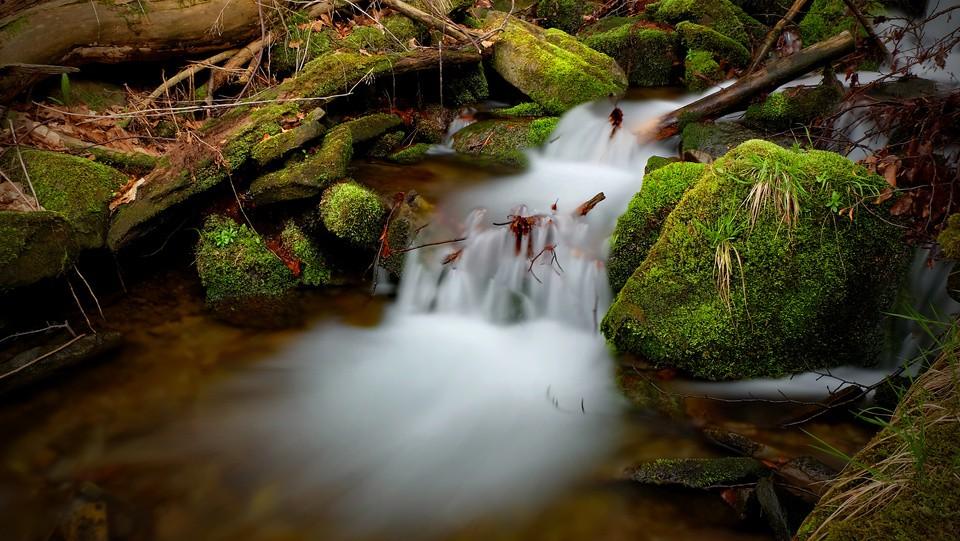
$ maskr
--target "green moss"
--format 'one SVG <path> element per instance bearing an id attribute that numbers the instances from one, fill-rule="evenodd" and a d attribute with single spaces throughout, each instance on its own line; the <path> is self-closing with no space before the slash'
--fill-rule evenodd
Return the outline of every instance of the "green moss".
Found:
<path id="1" fill-rule="evenodd" d="M 943 254 L 947 257 L 956 261 L 960 261 L 960 214 L 953 214 L 948 219 L 947 227 L 942 230 L 937 239 Z"/>
<path id="2" fill-rule="evenodd" d="M 584 0 L 541 0 L 537 3 L 536 16 L 540 21 L 540 25 L 545 28 L 556 28 L 571 34 L 575 33 L 584 25 L 584 16 L 590 14 L 599 6 L 599 2 L 592 2 Z"/>
<path id="3" fill-rule="evenodd" d="M 767 475 L 768 471 L 760 462 L 752 458 L 742 457 L 725 457 L 723 458 L 696 458 L 660 459 L 639 465 L 626 471 L 626 475 L 633 480 L 641 483 L 659 485 L 680 485 L 685 487 L 702 489 L 723 485 L 729 485 Z"/>
<path id="4" fill-rule="evenodd" d="M 351 130 L 345 125 L 340 125 L 328 132 L 319 150 L 300 161 L 292 161 L 283 168 L 259 177 L 252 182 L 249 188 L 249 194 L 259 204 L 266 204 L 312 197 L 318 194 L 330 183 L 344 177 L 352 155 L 352 139 Z"/>
<path id="5" fill-rule="evenodd" d="M 625 213 L 620 216 L 610 242 L 611 250 L 608 260 L 608 277 L 611 287 L 615 292 L 620 290 L 629 278 L 644 260 L 650 248 L 658 239 L 663 222 L 679 201 L 683 195 L 701 176 L 706 166 L 702 164 L 681 162 L 666 165 L 646 175 L 640 190 L 632 199 Z"/>
<path id="6" fill-rule="evenodd" d="M 206 292 L 206 300 L 213 305 L 245 297 L 274 297 L 282 295 L 296 286 L 296 280 L 280 258 L 270 251 L 259 235 L 245 224 L 238 224 L 230 218 L 215 215 L 207 218 L 201 231 L 196 251 L 196 262 L 199 275 Z"/>
<path id="7" fill-rule="evenodd" d="M 351 131 L 352 139 L 354 144 L 367 141 L 373 139 L 402 124 L 402 121 L 398 115 L 383 113 L 377 113 L 368 115 L 344 123 L 343 126 Z"/>
<path id="8" fill-rule="evenodd" d="M 838 86 L 825 84 L 814 87 L 797 87 L 770 94 L 763 103 L 751 105 L 747 110 L 744 119 L 745 124 L 770 130 L 784 130 L 794 126 L 802 126 L 816 118 L 829 114 L 837 105 L 844 95 L 842 91 Z"/>
<path id="9" fill-rule="evenodd" d="M 426 156 L 432 145 L 427 143 L 418 143 L 399 150 L 388 155 L 387 160 L 399 164 L 413 164 L 422 161 Z"/>
<path id="10" fill-rule="evenodd" d="M 526 94 L 551 114 L 559 114 L 578 104 L 610 96 L 619 96 L 625 91 L 627 84 L 626 77 L 613 59 L 584 45 L 563 31 L 555 29 L 543 30 L 512 18 L 506 23 L 503 31 L 493 49 L 491 65 L 505 80 Z M 505 13 L 491 13 L 486 19 L 487 28 L 499 28 L 504 21 Z"/>
<path id="11" fill-rule="evenodd" d="M 336 236 L 358 246 L 368 248 L 374 247 L 382 231 L 384 218 L 387 210 L 377 195 L 370 190 L 354 182 L 343 182 L 330 187 L 324 193 L 320 203 L 321 218 L 325 227 Z"/>
<path id="12" fill-rule="evenodd" d="M 387 158 L 393 151 L 403 143 L 406 138 L 406 133 L 402 130 L 397 130 L 385 134 L 376 140 L 366 155 L 372 158 L 383 159 Z"/>
<path id="13" fill-rule="evenodd" d="M 526 167 L 527 161 L 524 150 L 532 146 L 532 143 L 543 142 L 552 130 L 557 119 L 540 119 L 546 121 L 534 126 L 535 121 L 523 119 L 514 120 L 482 120 L 469 125 L 454 134 L 452 146 L 459 153 L 482 157 L 497 163 L 513 167 Z"/>
<path id="14" fill-rule="evenodd" d="M 882 216 L 883 209 L 858 207 L 853 220 L 834 215 L 834 198 L 841 207 L 873 204 L 868 200 L 886 186 L 884 180 L 836 154 L 821 151 L 793 152 L 766 141 L 747 141 L 710 166 L 669 215 L 643 263 L 627 281 L 603 321 L 602 331 L 618 349 L 642 356 L 657 364 L 676 366 L 704 379 L 725 379 L 784 375 L 829 365 L 872 363 L 883 343 L 881 328 L 882 312 L 889 308 L 903 268 L 904 252 L 898 228 Z M 787 224 L 769 203 L 763 206 L 756 223 L 750 224 L 748 195 L 755 184 L 773 175 L 794 188 L 800 208 L 795 224 Z M 731 258 L 728 301 L 719 294 L 715 257 L 718 247 Z M 725 242 L 716 240 L 720 232 Z"/>
<path id="15" fill-rule="evenodd" d="M 438 104 L 430 104 L 419 111 L 416 116 L 414 130 L 414 134 L 417 141 L 425 143 L 439 144 L 445 140 L 447 133 L 449 124 L 456 115 L 455 111 L 444 107 Z"/>
<path id="16" fill-rule="evenodd" d="M 295 149 L 301 147 L 324 133 L 325 129 L 320 121 L 324 115 L 324 111 L 320 109 L 313 109 L 299 126 L 261 140 L 254 145 L 251 152 L 251 157 L 261 167 L 288 154 Z"/>
<path id="17" fill-rule="evenodd" d="M 455 106 L 461 106 L 482 101 L 490 97 L 489 86 L 483 66 L 479 64 L 466 66 L 444 76 L 443 102 Z"/>
<path id="18" fill-rule="evenodd" d="M 285 224 L 280 236 L 282 244 L 300 263 L 300 278 L 303 284 L 316 287 L 325 285 L 330 282 L 331 274 L 323 255 L 315 244 L 293 220 L 288 220 Z"/>
<path id="19" fill-rule="evenodd" d="M 645 175 L 671 164 L 679 161 L 679 159 L 675 157 L 651 156 L 647 161 L 644 168 Z"/>
<path id="20" fill-rule="evenodd" d="M 694 23 L 685 21 L 677 24 L 676 29 L 681 37 L 681 41 L 688 50 L 695 50 L 708 51 L 714 54 L 716 58 L 720 58 L 725 60 L 735 67 L 745 67 L 751 59 L 750 51 L 739 42 L 724 35 L 710 28 Z"/>
<path id="21" fill-rule="evenodd" d="M 49 211 L 26 212 L 0 211 L 0 293 L 14 288 L 32 284 L 42 279 L 58 276 L 71 266 L 78 252 L 71 226 L 60 213 Z"/>
<path id="22" fill-rule="evenodd" d="M 583 42 L 588 46 L 614 58 L 627 74 L 631 86 L 662 86 L 671 84 L 674 80 L 673 74 L 678 55 L 678 38 L 675 32 L 645 26 L 644 22 L 638 18 L 614 18 L 624 23 L 611 28 L 611 23 L 603 20 L 585 29 L 581 34 Z"/>
<path id="23" fill-rule="evenodd" d="M 739 8 L 728 0 L 661 0 L 646 7 L 646 13 L 655 20 L 664 23 L 677 24 L 683 21 L 690 21 L 710 28 L 744 45 L 749 45 L 751 36 L 762 25 L 747 15 Z"/>
<path id="24" fill-rule="evenodd" d="M 540 117 L 545 115 L 546 113 L 542 107 L 538 104 L 533 102 L 526 102 L 507 108 L 494 110 L 498 116 L 515 117 Z"/>
<path id="25" fill-rule="evenodd" d="M 725 74 L 711 52 L 696 50 L 688 50 L 685 60 L 685 71 L 684 80 L 686 85 L 690 90 L 699 91 L 710 87 L 720 82 L 725 78 Z"/>
<path id="26" fill-rule="evenodd" d="M 799 28 L 802 42 L 805 47 L 829 38 L 845 30 L 849 31 L 855 36 L 865 36 L 865 32 L 854 16 L 850 14 L 843 0 L 813 0 L 806 14 L 799 22 Z M 871 0 L 864 10 L 865 14 L 879 12 L 881 8 L 878 3 Z"/>
<path id="27" fill-rule="evenodd" d="M 101 147 L 94 146 L 89 148 L 85 151 L 94 156 L 98 162 L 106 164 L 130 175 L 144 176 L 156 167 L 160 160 L 155 156 L 139 152 L 121 152 Z"/>
<path id="28" fill-rule="evenodd" d="M 548 143 L 552 134 L 559 122 L 560 117 L 548 117 L 534 120 L 529 126 L 527 136 L 527 146 L 533 148 L 543 146 Z"/>
<path id="29" fill-rule="evenodd" d="M 40 204 L 47 210 L 58 212 L 70 223 L 77 243 L 81 249 L 95 249 L 103 246 L 110 215 L 109 204 L 116 190 L 126 183 L 127 177 L 113 168 L 87 159 L 56 152 L 36 150 L 22 150 L 21 154 Z M 15 152 L 9 150 L 4 156 L 4 168 L 13 180 L 27 186 Z"/>
<path id="30" fill-rule="evenodd" d="M 270 48 L 271 56 L 271 69 L 281 73 L 290 73 L 295 71 L 301 66 L 312 60 L 321 56 L 334 48 L 337 38 L 335 31 L 329 28 L 317 31 L 311 26 L 312 20 L 305 13 L 295 12 L 286 17 L 286 34 L 283 41 Z"/>

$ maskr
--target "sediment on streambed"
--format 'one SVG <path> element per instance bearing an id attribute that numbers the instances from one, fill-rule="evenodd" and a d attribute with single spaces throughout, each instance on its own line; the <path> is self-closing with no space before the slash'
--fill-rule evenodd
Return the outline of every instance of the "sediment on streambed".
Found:
<path id="1" fill-rule="evenodd" d="M 746 524 L 764 521 L 775 537 L 856 538 L 887 519 L 905 532 L 927 530 L 901 510 L 955 485 L 955 479 L 929 481 L 920 462 L 888 475 L 889 458 L 918 445 L 938 473 L 949 463 L 951 418 L 903 426 L 925 403 L 947 408 L 956 389 L 935 385 L 936 401 L 919 403 L 916 395 L 947 370 L 942 321 L 954 322 L 957 295 L 957 133 L 960 89 L 940 73 L 954 67 L 960 31 L 939 31 L 955 9 L 908 10 L 905 2 L 682 0 L 612 4 L 589 0 L 493 1 L 274 2 L 270 9 L 251 1 L 162 2 L 22 2 L 0 9 L 0 371 L 2 396 L 28 397 L 65 386 L 99 360 L 125 356 L 123 328 L 106 317 L 139 286 L 171 287 L 164 272 L 174 270 L 203 317 L 263 335 L 308 327 L 317 308 L 308 300 L 357 290 L 388 298 L 396 313 L 467 319 L 483 337 L 547 320 L 617 371 L 620 391 L 639 410 L 712 431 L 691 398 L 669 388 L 673 381 L 767 380 L 820 373 L 838 384 L 822 397 L 783 400 L 814 410 L 798 419 L 855 415 L 906 375 L 923 373 L 885 425 L 869 412 L 858 417 L 883 429 L 858 457 L 842 456 L 831 466 L 846 468 L 808 520 L 802 521 L 824 491 L 809 488 L 836 475 L 815 470 L 801 453 L 765 442 L 742 442 L 725 426 L 721 446 L 745 457 L 644 456 L 618 482 L 675 485 L 719 495 Z M 939 365 L 921 359 L 902 369 L 883 364 L 899 350 L 904 319 L 910 319 L 915 343 L 939 345 Z M 929 297 L 949 313 L 938 313 L 910 298 L 921 266 L 938 277 Z M 884 510 L 845 511 L 860 488 L 889 491 Z M 359 339 L 398 335 L 407 325 L 387 316 Z M 874 368 L 882 384 L 845 380 L 829 371 Z M 547 387 L 548 402 L 565 415 L 577 409 Z M 927 248 L 927 262 L 910 270 L 910 255 Z M 905 47 L 924 28 L 938 38 Z M 475 357 L 510 353 L 478 345 Z M 75 21 L 52 37 L 51 21 Z M 932 437 L 917 444 L 915 430 Z"/>

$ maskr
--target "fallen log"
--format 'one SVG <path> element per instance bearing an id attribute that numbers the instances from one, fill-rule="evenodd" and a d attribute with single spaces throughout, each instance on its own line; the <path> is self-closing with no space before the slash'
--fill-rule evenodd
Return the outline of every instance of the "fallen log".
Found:
<path id="1" fill-rule="evenodd" d="M 678 109 L 662 117 L 652 132 L 658 140 L 677 134 L 684 124 L 717 117 L 736 110 L 754 96 L 788 82 L 808 72 L 813 68 L 844 56 L 855 50 L 856 41 L 850 32 L 845 31 L 829 39 L 808 47 L 793 55 L 771 62 L 764 68 L 742 78 L 730 86 Z M 644 130 L 636 134 L 645 139 L 651 135 Z"/>
<path id="2" fill-rule="evenodd" d="M 475 39 L 468 29 L 461 27 L 453 21 L 430 14 L 400 0 L 380 0 L 381 4 L 390 8 L 412 19 L 464 43 L 469 42 L 474 42 Z"/>

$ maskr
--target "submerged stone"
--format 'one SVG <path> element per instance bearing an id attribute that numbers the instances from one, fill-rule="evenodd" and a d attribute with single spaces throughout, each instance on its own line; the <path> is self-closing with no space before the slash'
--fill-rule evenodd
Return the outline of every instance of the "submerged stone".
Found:
<path id="1" fill-rule="evenodd" d="M 109 204 L 117 190 L 126 183 L 127 177 L 111 167 L 83 158 L 57 152 L 24 149 L 20 153 L 39 202 L 44 209 L 59 213 L 70 223 L 77 246 L 81 249 L 103 248 L 110 215 Z M 19 161 L 14 152 L 6 152 L 4 169 L 13 180 L 27 186 Z"/>
<path id="2" fill-rule="evenodd" d="M 487 28 L 498 28 L 505 23 L 504 30 L 494 46 L 491 65 L 505 80 L 524 93 L 550 113 L 559 114 L 581 103 L 612 96 L 619 97 L 627 88 L 627 77 L 613 59 L 581 43 L 571 36 L 558 29 L 543 29 L 515 19 L 504 22 L 505 13 L 490 12 L 485 23 Z"/>
<path id="3" fill-rule="evenodd" d="M 838 155 L 822 151 L 791 151 L 768 142 L 755 140 L 744 143 L 708 167 L 665 220 L 659 237 L 618 295 L 602 323 L 602 331 L 618 350 L 636 354 L 658 365 L 676 366 L 698 377 L 715 380 L 757 377 L 778 377 L 821 367 L 875 362 L 884 343 L 881 323 L 893 300 L 906 261 L 899 230 L 873 201 L 886 186 L 885 180 Z"/>
<path id="4" fill-rule="evenodd" d="M 526 167 L 527 159 L 524 150 L 544 145 L 559 120 L 556 116 L 543 119 L 531 120 L 519 118 L 511 120 L 484 120 L 473 123 L 455 133 L 453 137 L 453 148 L 458 152 L 488 159 L 498 164 L 515 167 Z"/>
<path id="5" fill-rule="evenodd" d="M 60 275 L 73 264 L 74 259 L 79 251 L 70 225 L 60 213 L 49 211 L 22 212 L 18 211 L 0 211 L 0 292 L 32 284 L 46 278 L 50 278 Z"/>
<path id="6" fill-rule="evenodd" d="M 308 198 L 318 195 L 329 184 L 344 177 L 351 158 L 353 141 L 350 129 L 343 124 L 327 132 L 320 150 L 300 161 L 295 161 L 276 171 L 260 176 L 252 182 L 249 188 L 249 195 L 258 204 L 266 204 Z"/>
<path id="7" fill-rule="evenodd" d="M 619 291 L 645 258 L 649 249 L 657 240 L 664 221 L 683 195 L 700 177 L 706 167 L 705 164 L 680 162 L 666 165 L 651 172 L 644 177 L 641 189 L 632 199 L 626 211 L 620 216 L 610 242 L 611 248 L 607 263 L 609 283 L 614 292 Z"/>
<path id="8" fill-rule="evenodd" d="M 579 35 L 584 43 L 590 47 L 614 58 L 627 74 L 630 85 L 643 87 L 668 85 L 674 83 L 674 67 L 679 61 L 678 40 L 675 32 L 658 27 L 637 17 L 626 18 L 618 17 L 610 17 L 599 21 L 583 30 Z"/>
<path id="9" fill-rule="evenodd" d="M 333 185 L 324 192 L 320 204 L 321 219 L 326 229 L 339 238 L 362 248 L 374 248 L 382 231 L 387 210 L 377 194 L 358 183 L 350 181 Z"/>
<path id="10" fill-rule="evenodd" d="M 768 470 L 756 459 L 745 457 L 726 457 L 722 458 L 689 458 L 659 459 L 627 469 L 624 474 L 630 480 L 645 484 L 662 485 L 676 485 L 698 489 L 702 489 L 735 484 L 739 482 L 754 480 L 768 474 Z"/>

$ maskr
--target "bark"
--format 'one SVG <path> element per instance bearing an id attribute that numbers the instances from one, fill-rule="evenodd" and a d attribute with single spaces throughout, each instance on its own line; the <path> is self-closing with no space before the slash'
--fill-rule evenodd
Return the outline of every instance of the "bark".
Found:
<path id="1" fill-rule="evenodd" d="M 740 79 L 732 85 L 724 89 L 671 112 L 661 119 L 655 132 L 657 137 L 661 139 L 677 134 L 683 123 L 713 118 L 736 110 L 754 96 L 788 82 L 808 72 L 818 66 L 849 54 L 855 50 L 856 42 L 853 36 L 845 30 L 836 36 L 806 48 L 795 54 L 769 63 L 766 67 Z"/>
<path id="2" fill-rule="evenodd" d="M 219 51 L 249 41 L 260 33 L 260 7 L 257 0 L 200 0 L 196 2 L 184 2 L 180 0 L 145 0 L 112 3 L 84 0 L 50 0 L 43 2 L 23 1 L 3 10 L 0 20 L 0 67 L 11 64 L 81 65 L 91 63 L 111 63 L 158 60 Z M 36 81 L 35 78 L 0 78 L 0 100 L 9 99 L 24 88 L 24 82 Z M 264 5 L 264 14 L 272 12 Z"/>

